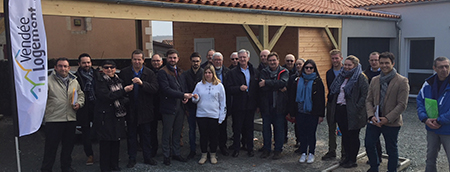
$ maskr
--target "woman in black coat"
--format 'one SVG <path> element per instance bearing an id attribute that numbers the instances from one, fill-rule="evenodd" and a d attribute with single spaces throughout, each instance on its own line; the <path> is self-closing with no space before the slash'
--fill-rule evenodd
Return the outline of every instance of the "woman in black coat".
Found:
<path id="1" fill-rule="evenodd" d="M 291 76 L 288 90 L 290 97 L 289 104 L 290 102 L 290 115 L 295 114 L 296 123 L 298 126 L 297 130 L 300 142 L 299 152 L 302 154 L 299 160 L 300 163 L 313 163 L 316 144 L 316 132 L 318 124 L 322 122 L 325 115 L 325 96 L 324 85 L 317 69 L 316 63 L 313 60 L 309 59 L 304 64 L 300 72 Z"/>
<path id="2" fill-rule="evenodd" d="M 116 64 L 112 61 L 105 61 L 102 65 L 103 71 L 104 73 L 98 78 L 96 86 L 96 93 L 97 101 L 95 107 L 94 126 L 98 135 L 100 150 L 100 167 L 101 171 L 116 171 L 120 170 L 118 164 L 119 156 L 120 140 L 126 137 L 125 130 L 125 121 L 124 117 L 126 114 L 125 103 L 127 102 L 124 96 L 125 94 L 133 89 L 133 84 L 125 87 L 122 86 L 122 80 L 115 74 L 116 68 Z"/>

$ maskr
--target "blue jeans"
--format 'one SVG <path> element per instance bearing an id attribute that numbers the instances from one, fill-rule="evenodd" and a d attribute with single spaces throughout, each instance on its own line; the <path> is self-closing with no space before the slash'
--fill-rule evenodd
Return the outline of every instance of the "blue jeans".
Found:
<path id="1" fill-rule="evenodd" d="M 264 149 L 270 151 L 271 151 L 272 141 L 272 132 L 271 125 L 273 125 L 274 131 L 275 149 L 273 150 L 281 152 L 282 150 L 283 145 L 285 136 L 284 123 L 285 116 L 282 114 L 277 114 L 276 109 L 270 109 L 269 112 L 264 112 L 262 113 L 263 123 L 263 129 Z"/>
<path id="2" fill-rule="evenodd" d="M 378 171 L 379 164 L 380 164 L 378 155 L 377 153 L 376 144 L 379 140 L 380 134 L 383 134 L 385 141 L 387 154 L 389 155 L 388 162 L 388 172 L 396 172 L 398 163 L 398 149 L 397 145 L 398 139 L 398 134 L 401 127 L 396 127 L 382 126 L 381 128 L 371 124 L 367 124 L 365 140 L 365 144 L 367 156 L 368 156 L 371 168 L 369 169 L 372 171 Z"/>
<path id="3" fill-rule="evenodd" d="M 197 126 L 196 119 L 196 109 L 190 109 L 188 110 L 189 116 L 188 115 L 189 132 L 189 139 L 190 151 L 192 152 L 196 152 L 196 130 Z"/>
<path id="4" fill-rule="evenodd" d="M 296 124 L 298 125 L 297 129 L 297 133 L 299 133 L 300 149 L 301 153 L 309 153 L 313 154 L 315 153 L 316 141 L 316 132 L 318 124 L 318 119 L 320 118 L 316 115 L 302 113 L 298 113 L 296 117 Z M 308 150 L 309 147 L 309 152 Z"/>

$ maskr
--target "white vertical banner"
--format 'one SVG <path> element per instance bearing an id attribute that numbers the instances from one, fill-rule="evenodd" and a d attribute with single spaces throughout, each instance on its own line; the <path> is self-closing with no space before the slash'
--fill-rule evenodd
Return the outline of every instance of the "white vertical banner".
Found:
<path id="1" fill-rule="evenodd" d="M 42 13 L 41 0 L 10 0 L 8 5 L 9 9 L 10 34 L 11 40 L 11 48 L 12 60 L 14 67 L 14 74 L 17 103 L 18 120 L 19 130 L 19 136 L 31 134 L 37 131 L 41 125 L 45 111 L 48 90 L 47 81 L 47 48 L 46 37 Z"/>

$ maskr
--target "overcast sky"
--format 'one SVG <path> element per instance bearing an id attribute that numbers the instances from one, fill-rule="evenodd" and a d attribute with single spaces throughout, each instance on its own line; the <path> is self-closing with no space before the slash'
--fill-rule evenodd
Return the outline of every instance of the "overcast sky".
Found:
<path id="1" fill-rule="evenodd" d="M 172 22 L 160 21 L 152 21 L 152 30 L 153 36 L 164 36 L 173 35 L 172 32 Z"/>

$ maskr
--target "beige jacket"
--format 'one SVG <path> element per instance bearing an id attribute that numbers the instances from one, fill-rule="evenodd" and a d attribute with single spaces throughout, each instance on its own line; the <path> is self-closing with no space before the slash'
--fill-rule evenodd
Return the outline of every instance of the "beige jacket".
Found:
<path id="1" fill-rule="evenodd" d="M 409 86 L 408 79 L 404 77 L 397 73 L 390 82 L 384 98 L 384 104 L 385 108 L 380 110 L 383 115 L 387 118 L 389 122 L 384 125 L 394 127 L 403 126 L 402 115 L 400 115 L 404 112 L 407 106 L 409 91 Z M 366 102 L 367 117 L 374 116 L 375 108 L 379 104 L 380 100 L 380 74 L 372 79 L 370 84 Z"/>
<path id="2" fill-rule="evenodd" d="M 76 121 L 76 111 L 72 107 L 72 97 L 74 89 L 77 91 L 78 97 L 76 101 L 80 106 L 80 109 L 84 104 L 84 94 L 81 88 L 76 79 L 76 76 L 69 72 L 69 83 L 68 90 L 60 78 L 57 77 L 54 70 L 48 78 L 48 95 L 45 113 L 44 120 L 46 122 L 59 122 Z"/>

